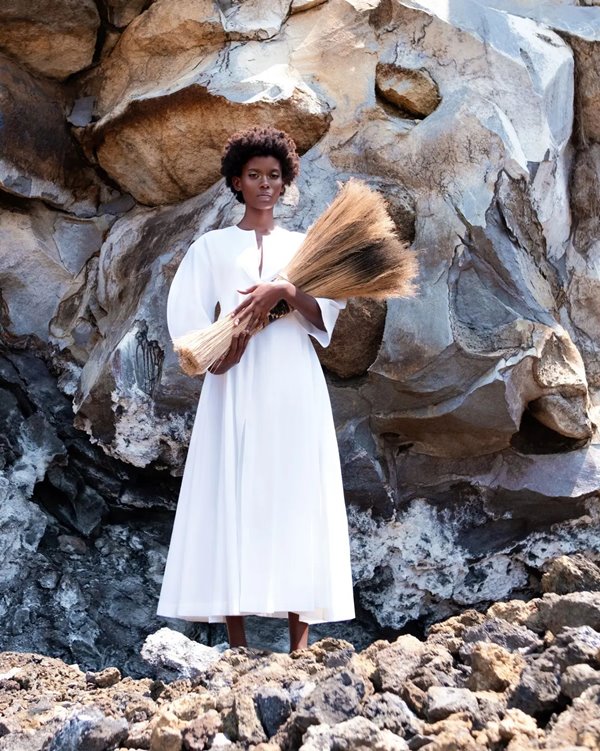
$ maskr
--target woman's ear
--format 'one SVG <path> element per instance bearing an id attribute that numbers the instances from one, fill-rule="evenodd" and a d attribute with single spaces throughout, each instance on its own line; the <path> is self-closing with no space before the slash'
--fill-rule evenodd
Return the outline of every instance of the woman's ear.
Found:
<path id="1" fill-rule="evenodd" d="M 237 176 L 233 176 L 231 179 L 232 184 L 235 190 L 239 192 L 241 191 L 241 177 Z"/>

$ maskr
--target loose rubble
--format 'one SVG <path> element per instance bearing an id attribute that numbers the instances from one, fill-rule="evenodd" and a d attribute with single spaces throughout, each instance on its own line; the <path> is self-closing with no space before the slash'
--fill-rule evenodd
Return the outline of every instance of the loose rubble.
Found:
<path id="1" fill-rule="evenodd" d="M 430 627 L 424 639 L 405 634 L 392 641 L 378 640 L 359 652 L 344 639 L 324 638 L 290 654 L 254 648 L 205 647 L 165 627 L 148 638 L 141 651 L 151 677 L 132 679 L 114 668 L 88 673 L 57 659 L 29 653 L 0 653 L 0 751 L 147 751 L 200 751 L 211 748 L 244 749 L 259 751 L 335 751 L 350 750 L 405 751 L 426 748 L 431 751 L 551 749 L 557 751 L 599 749 L 600 736 L 600 591 L 558 593 L 548 592 L 528 602 L 515 600 L 493 604 L 485 613 L 469 610 Z M 561 577 L 556 588 L 569 588 Z"/>

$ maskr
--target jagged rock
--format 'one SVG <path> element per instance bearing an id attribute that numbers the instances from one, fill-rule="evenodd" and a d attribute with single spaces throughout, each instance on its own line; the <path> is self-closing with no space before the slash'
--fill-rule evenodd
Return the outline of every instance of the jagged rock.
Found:
<path id="1" fill-rule="evenodd" d="M 526 656 L 526 663 L 519 677 L 519 681 L 509 692 L 509 706 L 517 708 L 530 715 L 534 716 L 554 711 L 557 707 L 561 689 L 560 682 L 561 676 L 559 667 L 553 659 L 545 654 Z"/>
<path id="2" fill-rule="evenodd" d="M 387 729 L 402 737 L 410 737 L 422 731 L 422 721 L 415 715 L 404 701 L 394 693 L 385 691 L 375 694 L 366 701 L 362 712 L 364 716 L 381 729 Z"/>
<path id="3" fill-rule="evenodd" d="M 561 680 L 561 692 L 571 699 L 578 697 L 586 690 L 591 687 L 600 685 L 600 671 L 593 668 L 589 665 L 584 663 L 567 666 L 563 674 Z"/>
<path id="4" fill-rule="evenodd" d="M 577 592 L 564 595 L 548 593 L 536 601 L 537 610 L 527 619 L 526 624 L 535 631 L 541 632 L 548 630 L 555 634 L 559 633 L 563 628 L 568 627 L 588 626 L 596 630 L 600 630 L 600 592 Z"/>
<path id="5" fill-rule="evenodd" d="M 0 54 L 0 85 L 4 93 L 0 97 L 0 113 L 2 117 L 2 150 L 0 156 L 0 189 L 19 197 L 41 199 L 49 205 L 72 212 L 81 217 L 93 217 L 99 203 L 114 197 L 115 193 L 105 186 L 82 156 L 78 147 L 68 130 L 64 117 L 65 95 L 56 84 L 41 80 L 19 67 L 8 58 Z M 71 218 L 54 216 L 58 231 L 57 244 L 75 262 L 81 254 L 77 228 L 82 226 Z M 20 229 L 22 239 L 19 243 L 47 242 L 49 234 L 53 234 L 50 221 L 38 238 L 24 228 Z M 88 224 L 88 232 L 94 225 L 107 228 L 106 220 L 100 219 Z M 50 214 L 31 206 L 35 215 Z M 0 19 L 0 35 L 4 32 L 5 27 Z M 29 281 L 33 284 L 37 279 L 35 274 Z M 31 116 L 33 110 L 36 114 L 35 118 Z M 73 235 L 69 239 L 69 228 Z"/>
<path id="6" fill-rule="evenodd" d="M 42 0 L 30 0 L 25 4 L 15 0 L 5 0 L 0 9 L 0 49 L 4 50 L 37 73 L 54 78 L 63 79 L 89 65 L 92 61 L 100 19 L 96 5 L 92 0 L 60 0 L 49 5 Z"/>
<path id="7" fill-rule="evenodd" d="M 521 656 L 510 652 L 495 644 L 481 642 L 475 644 L 469 655 L 469 661 L 472 671 L 468 680 L 468 687 L 474 691 L 494 691 L 501 692 L 518 682 L 521 671 L 525 663 Z"/>
<path id="8" fill-rule="evenodd" d="M 600 741 L 600 687 L 594 686 L 588 689 L 579 697 L 574 699 L 571 706 L 551 720 L 547 729 L 545 740 L 548 748 L 574 746 L 579 748 L 590 749 L 597 748 Z"/>
<path id="9" fill-rule="evenodd" d="M 82 711 L 75 711 L 45 747 L 45 751 L 106 751 L 114 751 L 127 736 L 128 730 L 127 720 L 109 718 L 105 717 L 99 710 L 93 708 Z"/>
<path id="10" fill-rule="evenodd" d="M 511 624 L 502 618 L 489 617 L 477 624 L 466 628 L 462 632 L 463 645 L 460 650 L 462 656 L 469 655 L 473 649 L 478 647 L 478 642 L 491 642 L 510 652 L 517 652 L 526 653 L 539 650 L 542 646 L 542 641 L 532 630 L 520 625 Z"/>
<path id="11" fill-rule="evenodd" d="M 560 595 L 578 591 L 600 590 L 600 568 L 592 561 L 583 555 L 577 554 L 572 556 L 561 556 L 551 561 L 541 579 L 541 584 L 543 592 L 553 592 Z"/>
<path id="12" fill-rule="evenodd" d="M 275 734 L 280 725 L 286 720 L 290 713 L 292 708 L 289 694 L 290 693 L 276 686 L 266 686 L 258 690 L 254 697 L 254 700 L 259 718 L 266 734 L 270 737 Z"/>
<path id="13" fill-rule="evenodd" d="M 166 627 L 147 637 L 142 647 L 141 656 L 153 670 L 156 676 L 169 680 L 177 678 L 189 678 L 193 679 L 202 676 L 209 667 L 220 659 L 227 646 L 226 644 L 209 647 L 192 641 L 180 633 Z"/>

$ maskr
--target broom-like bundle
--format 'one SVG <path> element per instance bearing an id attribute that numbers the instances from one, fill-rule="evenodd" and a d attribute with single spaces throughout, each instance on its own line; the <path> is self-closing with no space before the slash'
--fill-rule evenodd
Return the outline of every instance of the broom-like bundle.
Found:
<path id="1" fill-rule="evenodd" d="M 298 251 L 279 276 L 288 280 L 308 294 L 318 297 L 336 298 L 363 297 L 382 300 L 392 297 L 411 296 L 415 293 L 414 281 L 418 269 L 415 252 L 396 237 L 394 224 L 387 211 L 385 201 L 381 195 L 357 179 L 351 179 L 342 186 L 333 202 L 309 229 Z M 222 317 L 206 329 L 190 332 L 172 341 L 182 368 L 187 375 L 200 375 L 226 354 L 230 346 L 235 326 L 234 317 L 230 314 Z M 280 317 L 281 311 L 273 310 L 270 320 Z M 238 317 L 241 326 L 244 319 L 243 310 Z"/>

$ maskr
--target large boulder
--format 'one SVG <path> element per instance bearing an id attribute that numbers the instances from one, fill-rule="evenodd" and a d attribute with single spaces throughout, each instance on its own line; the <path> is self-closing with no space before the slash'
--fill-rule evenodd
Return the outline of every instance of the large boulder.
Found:
<path id="1" fill-rule="evenodd" d="M 52 78 L 63 79 L 91 64 L 93 57 L 100 20 L 95 0 L 58 0 L 50 4 L 40 0 L 4 0 L 0 8 L 0 48 L 35 72 Z"/>

